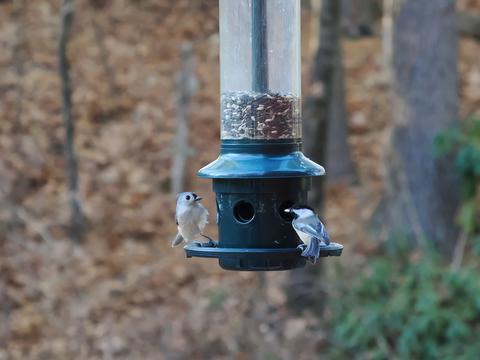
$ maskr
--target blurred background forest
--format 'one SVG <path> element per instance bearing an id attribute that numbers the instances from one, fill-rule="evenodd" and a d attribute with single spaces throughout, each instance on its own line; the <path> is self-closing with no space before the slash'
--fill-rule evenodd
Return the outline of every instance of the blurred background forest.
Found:
<path id="1" fill-rule="evenodd" d="M 480 353 L 480 285 L 478 279 L 480 244 L 480 2 L 476 0 L 321 0 L 302 0 L 302 46 L 305 152 L 327 168 L 327 182 L 316 183 L 311 202 L 321 210 L 333 240 L 346 246 L 343 255 L 294 272 L 251 273 L 222 271 L 213 260 L 186 259 L 182 249 L 169 247 L 176 230 L 174 221 L 175 193 L 183 188 L 200 193 L 214 220 L 215 204 L 210 181 L 197 179 L 195 171 L 217 157 L 219 146 L 219 69 L 218 4 L 216 0 L 38 0 L 1 0 L 0 11 L 0 359 L 361 359 L 454 358 L 477 359 Z M 210 223 L 206 233 L 216 235 L 215 225 Z"/>

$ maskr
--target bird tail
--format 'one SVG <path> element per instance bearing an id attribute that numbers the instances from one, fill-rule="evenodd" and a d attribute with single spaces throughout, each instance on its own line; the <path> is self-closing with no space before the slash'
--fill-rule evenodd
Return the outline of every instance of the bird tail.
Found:
<path id="1" fill-rule="evenodd" d="M 171 245 L 173 247 L 175 247 L 181 244 L 184 240 L 181 234 L 179 233 L 177 233 L 176 237 L 172 240 Z"/>
<path id="2" fill-rule="evenodd" d="M 323 240 L 326 245 L 330 245 L 330 238 L 329 234 L 326 229 L 324 225 L 322 223 L 323 227 Z"/>
<path id="3" fill-rule="evenodd" d="M 320 240 L 316 238 L 311 238 L 307 246 L 303 251 L 301 255 L 308 258 L 312 263 L 316 263 L 316 262 L 320 255 Z"/>

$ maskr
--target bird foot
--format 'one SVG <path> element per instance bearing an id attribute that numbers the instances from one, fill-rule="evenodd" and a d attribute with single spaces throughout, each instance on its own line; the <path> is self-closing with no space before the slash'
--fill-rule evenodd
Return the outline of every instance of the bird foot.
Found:
<path id="1" fill-rule="evenodd" d="M 204 242 L 202 246 L 207 247 L 217 247 L 218 245 L 218 241 L 213 240 L 212 238 L 206 235 L 202 234 L 202 236 L 209 240 L 205 244 Z"/>
<path id="2" fill-rule="evenodd" d="M 298 249 L 302 250 L 302 252 L 306 249 L 307 245 L 305 244 L 300 244 L 297 246 L 297 250 Z"/>
<path id="3" fill-rule="evenodd" d="M 196 246 L 201 247 L 218 247 L 218 241 L 215 241 L 211 239 L 207 242 L 195 241 L 193 242 Z"/>
<path id="4" fill-rule="evenodd" d="M 202 246 L 207 247 L 218 247 L 218 241 L 212 240 L 214 239 L 209 239 L 209 241 L 205 243 L 203 243 L 204 245 Z"/>

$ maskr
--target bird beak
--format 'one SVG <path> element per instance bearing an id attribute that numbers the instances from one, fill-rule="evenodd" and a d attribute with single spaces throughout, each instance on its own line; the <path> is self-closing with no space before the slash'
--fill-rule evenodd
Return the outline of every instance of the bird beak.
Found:
<path id="1" fill-rule="evenodd" d="M 292 209 L 291 211 L 291 208 L 288 208 L 284 210 L 284 212 L 289 213 L 291 213 Z"/>
<path id="2" fill-rule="evenodd" d="M 199 201 L 203 199 L 201 197 L 197 197 L 194 201 Z"/>

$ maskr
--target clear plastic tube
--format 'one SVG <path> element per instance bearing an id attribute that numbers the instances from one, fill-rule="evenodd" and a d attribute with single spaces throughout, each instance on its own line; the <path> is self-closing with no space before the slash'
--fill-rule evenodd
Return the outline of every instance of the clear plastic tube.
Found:
<path id="1" fill-rule="evenodd" d="M 301 137 L 300 31 L 300 0 L 220 0 L 220 55 L 221 77 L 221 139 L 295 139 Z"/>

